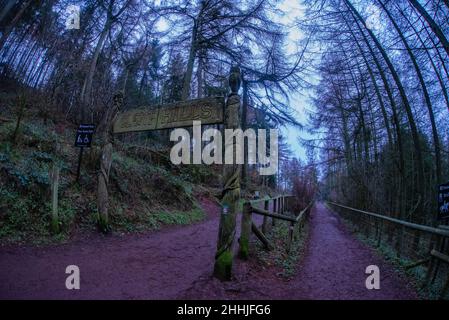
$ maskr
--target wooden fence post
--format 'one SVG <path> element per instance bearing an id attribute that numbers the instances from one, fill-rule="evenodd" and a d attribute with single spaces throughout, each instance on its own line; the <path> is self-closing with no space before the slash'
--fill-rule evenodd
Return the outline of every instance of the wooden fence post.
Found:
<path id="1" fill-rule="evenodd" d="M 59 228 L 58 205 L 58 196 L 59 176 L 60 168 L 54 163 L 52 167 L 49 172 L 49 177 L 51 189 L 52 208 L 51 225 L 51 231 L 55 234 L 59 232 Z"/>
<path id="2" fill-rule="evenodd" d="M 276 213 L 277 211 L 277 198 L 274 198 L 273 201 L 273 213 Z M 276 219 L 272 218 L 272 225 L 274 228 L 275 224 L 275 220 Z"/>
<path id="3" fill-rule="evenodd" d="M 278 213 L 281 214 L 282 214 L 282 196 L 280 196 L 278 200 Z"/>
<path id="4" fill-rule="evenodd" d="M 398 233 L 396 241 L 396 257 L 399 258 L 400 258 L 402 254 L 403 236 L 404 228 L 403 226 L 399 226 L 399 227 L 395 229 L 398 230 Z"/>
<path id="5" fill-rule="evenodd" d="M 268 217 L 266 216 L 263 217 L 262 231 L 265 235 L 268 231 Z M 264 203 L 264 210 L 269 211 L 269 200 L 265 200 Z"/>
<path id="6" fill-rule="evenodd" d="M 284 195 L 282 198 L 282 214 L 284 214 L 286 210 L 285 205 L 286 199 Z"/>
<path id="7" fill-rule="evenodd" d="M 249 255 L 249 243 L 251 231 L 251 226 L 252 220 L 251 213 L 252 215 L 251 209 L 252 211 L 251 205 L 249 202 L 245 202 L 243 206 L 242 218 L 241 223 L 241 233 L 239 243 L 239 257 L 242 259 L 247 260 Z"/>
<path id="8" fill-rule="evenodd" d="M 437 238 L 436 247 L 439 248 L 435 250 L 438 250 L 443 251 L 445 239 L 445 238 L 440 236 Z M 431 280 L 431 284 L 435 281 L 437 274 L 439 270 L 440 264 L 441 263 L 440 259 L 437 259 L 433 275 Z"/>
<path id="9" fill-rule="evenodd" d="M 382 237 L 383 222 L 381 219 L 379 222 L 378 220 L 378 225 L 377 246 L 378 247 L 380 246 Z"/>
<path id="10" fill-rule="evenodd" d="M 278 213 L 280 214 L 284 213 L 282 211 L 282 196 L 280 196 L 278 200 Z"/>
<path id="11" fill-rule="evenodd" d="M 446 238 L 443 237 L 439 237 L 437 244 L 438 248 L 439 246 L 438 250 L 441 252 L 447 252 L 445 251 L 446 243 Z M 433 278 L 432 279 L 431 283 L 433 283 L 435 279 L 439 269 L 440 265 L 440 260 L 437 260 L 437 261 Z M 449 281 L 449 274 L 448 276 L 448 283 Z M 447 283 L 445 286 L 446 286 L 447 289 Z M 441 226 L 437 227 L 440 228 L 440 227 Z M 443 291 L 444 293 L 444 288 Z"/>
<path id="12" fill-rule="evenodd" d="M 100 169 L 98 173 L 97 207 L 98 211 L 98 225 L 101 231 L 106 233 L 110 230 L 108 215 L 109 201 L 108 190 L 109 174 L 112 163 L 113 145 L 113 124 L 118 112 L 120 111 L 123 101 L 123 94 L 121 92 L 114 94 L 112 107 L 107 110 L 100 124 L 101 142 Z"/>
<path id="13" fill-rule="evenodd" d="M 214 272 L 214 276 L 222 280 L 231 280 L 233 257 L 233 246 L 235 234 L 236 217 L 240 196 L 240 171 L 241 165 L 235 164 L 236 145 L 232 136 L 227 138 L 225 133 L 225 145 L 224 143 L 225 155 L 233 149 L 233 164 L 223 164 L 223 187 L 221 203 L 222 207 L 222 211 L 220 219 L 218 240 L 217 245 L 217 251 L 215 257 Z M 232 67 L 229 78 L 229 84 L 231 91 L 227 98 L 224 115 L 224 125 L 225 129 L 240 129 L 240 117 L 239 113 L 240 107 L 240 99 L 238 92 L 241 83 L 240 70 L 238 67 Z"/>
<path id="14" fill-rule="evenodd" d="M 294 232 L 295 222 L 290 222 L 288 238 L 287 247 L 287 252 L 290 252 L 293 239 Z"/>

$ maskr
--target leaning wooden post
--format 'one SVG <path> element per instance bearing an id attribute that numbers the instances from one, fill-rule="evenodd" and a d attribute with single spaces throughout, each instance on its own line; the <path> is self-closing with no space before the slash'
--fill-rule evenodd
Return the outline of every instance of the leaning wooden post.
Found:
<path id="1" fill-rule="evenodd" d="M 249 243 L 251 231 L 251 225 L 252 221 L 251 214 L 252 214 L 251 209 L 252 211 L 251 205 L 249 202 L 245 202 L 243 206 L 242 218 L 241 223 L 241 233 L 239 243 L 239 257 L 242 259 L 247 260 L 249 255 Z"/>
<path id="2" fill-rule="evenodd" d="M 290 222 L 288 237 L 287 248 L 287 253 L 290 252 L 291 246 L 292 245 L 294 232 L 295 222 L 291 221 L 293 222 Z"/>
<path id="3" fill-rule="evenodd" d="M 267 233 L 268 229 L 268 217 L 264 215 L 263 218 L 262 231 L 265 235 Z M 269 200 L 265 200 L 264 203 L 264 210 L 269 211 Z"/>
<path id="4" fill-rule="evenodd" d="M 232 155 L 232 164 L 226 163 L 223 166 L 223 188 L 221 201 L 222 209 L 220 220 L 217 249 L 215 257 L 214 276 L 222 280 L 231 280 L 233 257 L 233 246 L 235 234 L 236 217 L 240 196 L 240 179 L 241 165 L 237 164 L 235 158 L 237 145 L 235 144 L 233 135 L 226 135 L 226 129 L 240 129 L 240 99 L 238 92 L 241 82 L 240 69 L 232 66 L 229 79 L 229 85 L 231 92 L 228 96 L 226 103 L 224 115 L 225 141 L 224 147 L 225 151 L 225 160 Z"/>
<path id="5" fill-rule="evenodd" d="M 251 224 L 251 228 L 253 232 L 256 236 L 264 245 L 265 249 L 270 250 L 272 250 L 274 247 L 269 241 L 266 237 L 257 227 L 254 223 L 253 221 Z"/>
<path id="6" fill-rule="evenodd" d="M 60 170 L 59 167 L 55 164 L 53 164 L 53 165 L 49 172 L 49 177 L 51 189 L 52 208 L 51 225 L 51 229 L 54 234 L 58 233 L 59 232 L 59 228 L 58 205 L 58 196 L 59 174 Z"/>
<path id="7" fill-rule="evenodd" d="M 281 198 L 280 195 L 277 199 L 277 203 L 276 212 L 279 214 L 281 214 L 280 207 L 281 202 Z"/>
<path id="8" fill-rule="evenodd" d="M 113 103 L 112 107 L 107 109 L 100 124 L 101 142 L 100 165 L 100 169 L 98 173 L 97 207 L 98 211 L 98 225 L 101 231 L 106 233 L 110 230 L 108 215 L 109 202 L 108 189 L 109 175 L 112 163 L 113 145 L 113 124 L 117 115 L 121 108 L 123 101 L 123 94 L 120 92 L 113 96 Z"/>
<path id="9" fill-rule="evenodd" d="M 282 214 L 282 198 L 281 195 L 278 199 L 278 207 L 277 212 L 278 214 Z"/>

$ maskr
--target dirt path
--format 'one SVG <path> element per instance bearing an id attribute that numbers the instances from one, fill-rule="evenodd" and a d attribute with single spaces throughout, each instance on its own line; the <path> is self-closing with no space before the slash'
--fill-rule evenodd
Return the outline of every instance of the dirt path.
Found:
<path id="1" fill-rule="evenodd" d="M 77 241 L 72 243 L 42 248 L 28 247 L 0 248 L 0 299 L 12 298 L 27 299 L 172 299 L 177 297 L 180 292 L 186 289 L 203 274 L 210 274 L 213 266 L 218 226 L 218 206 L 209 199 L 203 202 L 203 207 L 208 214 L 208 219 L 203 222 L 185 227 L 173 227 L 160 231 L 139 235 L 111 236 Z M 81 290 L 69 290 L 65 289 L 66 266 L 74 264 L 80 268 L 81 282 Z"/>
<path id="2" fill-rule="evenodd" d="M 219 208 L 213 201 L 205 200 L 202 205 L 208 214 L 206 221 L 186 227 L 172 227 L 161 231 L 138 235 L 112 236 L 104 237 L 100 235 L 62 245 L 55 245 L 42 248 L 30 247 L 0 247 L 0 299 L 175 299 L 179 298 L 228 299 L 336 299 L 417 298 L 414 294 L 390 267 L 369 248 L 358 242 L 324 206 L 318 204 L 312 213 L 309 245 L 302 263 L 298 269 L 298 276 L 289 282 L 277 277 L 274 269 L 261 268 L 252 261 L 245 263 L 236 259 L 235 271 L 236 277 L 234 282 L 222 283 L 211 277 L 214 258 L 218 224 Z M 379 265 L 381 272 L 381 290 L 371 292 L 365 288 L 365 267 L 371 264 Z M 81 273 L 81 290 L 66 290 L 65 285 L 65 267 L 72 264 L 77 265 Z"/>
<path id="3" fill-rule="evenodd" d="M 290 282 L 288 294 L 292 299 L 418 299 L 414 291 L 384 259 L 377 255 L 373 249 L 365 245 L 356 239 L 341 222 L 339 216 L 327 209 L 322 203 L 318 203 L 312 213 L 310 223 L 310 236 L 307 249 L 297 277 Z M 365 286 L 366 275 L 365 270 L 368 265 L 377 265 L 380 270 L 380 290 L 367 290 Z"/>

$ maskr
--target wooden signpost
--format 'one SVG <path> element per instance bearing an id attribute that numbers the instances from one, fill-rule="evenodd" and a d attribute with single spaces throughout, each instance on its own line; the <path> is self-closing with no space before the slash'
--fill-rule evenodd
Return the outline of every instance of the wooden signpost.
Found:
<path id="1" fill-rule="evenodd" d="M 220 221 L 216 256 L 215 254 L 214 276 L 222 280 L 231 280 L 233 257 L 233 247 L 235 235 L 236 218 L 240 196 L 240 181 L 241 165 L 237 164 L 233 160 L 233 164 L 225 164 L 223 167 L 223 188 L 221 200 L 222 210 Z M 224 116 L 224 123 L 225 129 L 240 129 L 240 99 L 238 92 L 241 82 L 240 71 L 238 67 L 232 67 L 229 79 L 229 85 L 231 92 L 227 98 Z M 236 159 L 236 149 L 233 137 L 224 140 L 225 155 L 231 147 L 233 152 L 233 159 Z"/>
<path id="2" fill-rule="evenodd" d="M 101 123 L 102 148 L 98 178 L 98 201 L 99 225 L 102 231 L 108 231 L 108 192 L 107 188 L 112 160 L 112 149 L 113 135 L 122 133 L 166 129 L 193 126 L 193 121 L 199 121 L 203 124 L 224 124 L 225 129 L 240 129 L 240 99 L 238 92 L 241 82 L 240 71 L 239 67 L 232 67 L 229 80 L 230 93 L 225 101 L 224 97 L 211 97 L 179 102 L 148 108 L 143 108 L 131 110 L 120 113 L 123 97 L 121 93 L 114 95 L 114 104 L 105 114 Z M 223 169 L 223 189 L 221 199 L 222 210 L 220 221 L 214 269 L 214 275 L 218 278 L 224 280 L 230 280 L 233 260 L 233 247 L 235 235 L 236 219 L 240 197 L 240 178 L 241 164 L 224 164 Z M 224 142 L 225 150 L 232 148 L 235 160 L 236 146 L 232 136 Z"/>

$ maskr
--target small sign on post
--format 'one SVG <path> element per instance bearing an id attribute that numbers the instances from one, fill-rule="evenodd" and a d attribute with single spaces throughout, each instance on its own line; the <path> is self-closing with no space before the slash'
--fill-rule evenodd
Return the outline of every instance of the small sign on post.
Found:
<path id="1" fill-rule="evenodd" d="M 438 190 L 438 219 L 440 220 L 449 218 L 449 182 L 447 182 L 447 183 L 439 185 Z"/>
<path id="2" fill-rule="evenodd" d="M 89 147 L 91 146 L 92 138 L 95 129 L 95 125 L 91 124 L 80 124 L 76 134 L 75 145 L 75 147 L 81 147 L 79 148 Z"/>
<path id="3" fill-rule="evenodd" d="M 77 170 L 77 174 L 76 181 L 78 181 L 80 176 L 81 160 L 82 162 L 83 149 L 86 147 L 91 147 L 92 137 L 95 129 L 95 125 L 91 124 L 80 124 L 77 131 L 75 141 L 75 147 L 79 147 L 80 149 Z"/>

